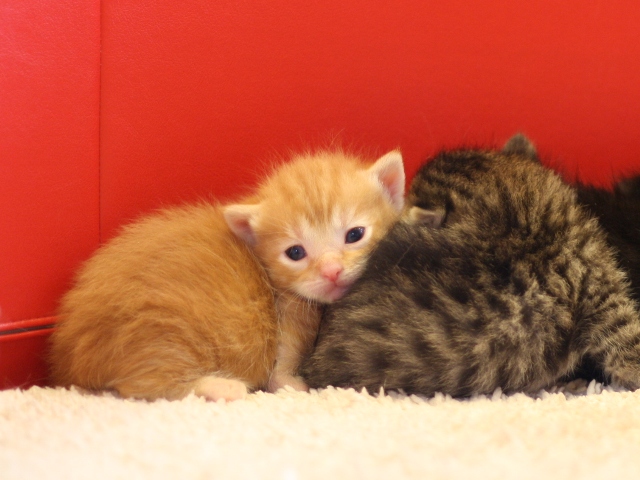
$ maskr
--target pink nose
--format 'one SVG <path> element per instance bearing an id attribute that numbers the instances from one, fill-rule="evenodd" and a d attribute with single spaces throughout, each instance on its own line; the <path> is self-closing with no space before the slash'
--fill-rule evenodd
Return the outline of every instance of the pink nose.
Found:
<path id="1" fill-rule="evenodd" d="M 334 262 L 323 264 L 320 269 L 320 273 L 322 277 L 332 282 L 336 282 L 340 275 L 343 270 L 342 264 Z"/>

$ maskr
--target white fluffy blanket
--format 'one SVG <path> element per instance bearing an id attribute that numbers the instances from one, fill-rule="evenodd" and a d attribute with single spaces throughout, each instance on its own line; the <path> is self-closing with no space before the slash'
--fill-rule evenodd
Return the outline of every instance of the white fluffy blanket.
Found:
<path id="1" fill-rule="evenodd" d="M 497 391 L 493 395 L 458 401 L 443 396 L 427 399 L 396 394 L 372 396 L 350 390 L 329 389 L 307 393 L 280 390 L 277 394 L 257 393 L 235 403 L 208 403 L 194 396 L 175 402 L 159 401 L 152 403 L 57 389 L 8 390 L 0 392 L 0 479 L 20 479 L 306 479 L 421 479 L 551 479 L 640 479 L 640 392 L 615 391 L 592 382 L 588 387 L 542 392 L 534 397 L 521 394 L 506 396 Z"/>

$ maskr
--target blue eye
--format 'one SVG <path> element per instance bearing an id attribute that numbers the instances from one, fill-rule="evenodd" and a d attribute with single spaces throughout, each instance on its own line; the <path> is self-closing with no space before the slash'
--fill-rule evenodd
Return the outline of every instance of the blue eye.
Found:
<path id="1" fill-rule="evenodd" d="M 305 249 L 300 245 L 296 245 L 289 248 L 285 251 L 285 254 L 291 259 L 295 261 L 298 261 L 307 256 Z"/>
<path id="2" fill-rule="evenodd" d="M 355 243 L 362 239 L 364 235 L 365 229 L 364 227 L 354 227 L 347 232 L 345 239 L 345 243 L 349 244 L 351 243 Z"/>

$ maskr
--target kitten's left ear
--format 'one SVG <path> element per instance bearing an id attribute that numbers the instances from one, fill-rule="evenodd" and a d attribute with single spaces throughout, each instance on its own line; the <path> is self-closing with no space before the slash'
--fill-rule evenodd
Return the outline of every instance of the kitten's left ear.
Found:
<path id="1" fill-rule="evenodd" d="M 502 149 L 502 153 L 509 155 L 512 154 L 519 155 L 538 162 L 540 161 L 534 144 L 522 133 L 517 133 L 508 140 Z"/>
<path id="2" fill-rule="evenodd" d="M 445 215 L 445 211 L 443 208 L 439 208 L 428 210 L 415 206 L 410 208 L 406 215 L 406 221 L 411 224 L 418 225 L 423 225 L 432 228 L 441 228 Z"/>
<path id="3" fill-rule="evenodd" d="M 260 205 L 256 204 L 234 204 L 223 207 L 223 215 L 227 224 L 234 234 L 250 246 L 254 246 L 256 243 L 255 227 L 260 210 Z"/>
<path id="4" fill-rule="evenodd" d="M 399 150 L 394 150 L 380 157 L 369 169 L 384 188 L 391 200 L 392 204 L 399 213 L 402 209 L 404 204 L 405 175 L 402 156 Z"/>

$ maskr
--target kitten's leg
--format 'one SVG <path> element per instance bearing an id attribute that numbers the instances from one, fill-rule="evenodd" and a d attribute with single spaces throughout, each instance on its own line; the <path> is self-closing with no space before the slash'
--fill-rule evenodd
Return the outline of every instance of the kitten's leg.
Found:
<path id="1" fill-rule="evenodd" d="M 625 312 L 621 312 L 618 319 L 619 325 L 615 324 L 610 325 L 611 333 L 607 332 L 603 340 L 604 350 L 603 366 L 605 372 L 611 379 L 612 384 L 632 390 L 640 389 L 640 317 L 635 309 L 630 308 Z"/>
<path id="2" fill-rule="evenodd" d="M 301 377 L 294 375 L 301 360 L 300 350 L 291 337 L 283 339 L 279 343 L 275 366 L 268 383 L 268 391 L 273 393 L 287 385 L 298 391 L 308 391 L 309 388 Z"/>
<path id="3" fill-rule="evenodd" d="M 625 297 L 621 300 L 619 295 L 612 295 L 613 298 L 606 302 L 612 305 L 602 310 L 597 322 L 593 322 L 591 329 L 588 335 L 588 352 L 595 358 L 599 358 L 604 372 L 611 380 L 612 384 L 632 390 L 640 388 L 640 316 L 634 303 Z"/>
<path id="4" fill-rule="evenodd" d="M 280 295 L 277 300 L 276 305 L 278 312 L 280 329 L 278 343 L 278 349 L 275 367 L 268 384 L 268 391 L 274 392 L 285 386 L 289 386 L 299 391 L 308 391 L 308 387 L 302 378 L 296 375 L 299 366 L 303 357 L 311 351 L 315 340 L 320 319 L 320 311 L 318 305 L 293 296 Z"/>
<path id="5" fill-rule="evenodd" d="M 288 373 L 274 371 L 274 372 L 270 378 L 268 385 L 269 392 L 275 392 L 281 388 L 289 386 L 298 391 L 308 391 L 309 388 L 301 377 L 296 376 Z"/>
<path id="6" fill-rule="evenodd" d="M 194 382 L 194 386 L 193 391 L 196 395 L 204 397 L 208 400 L 215 401 L 222 399 L 229 401 L 237 400 L 246 398 L 248 391 L 247 385 L 241 381 L 237 380 L 213 376 L 205 376 Z"/>

